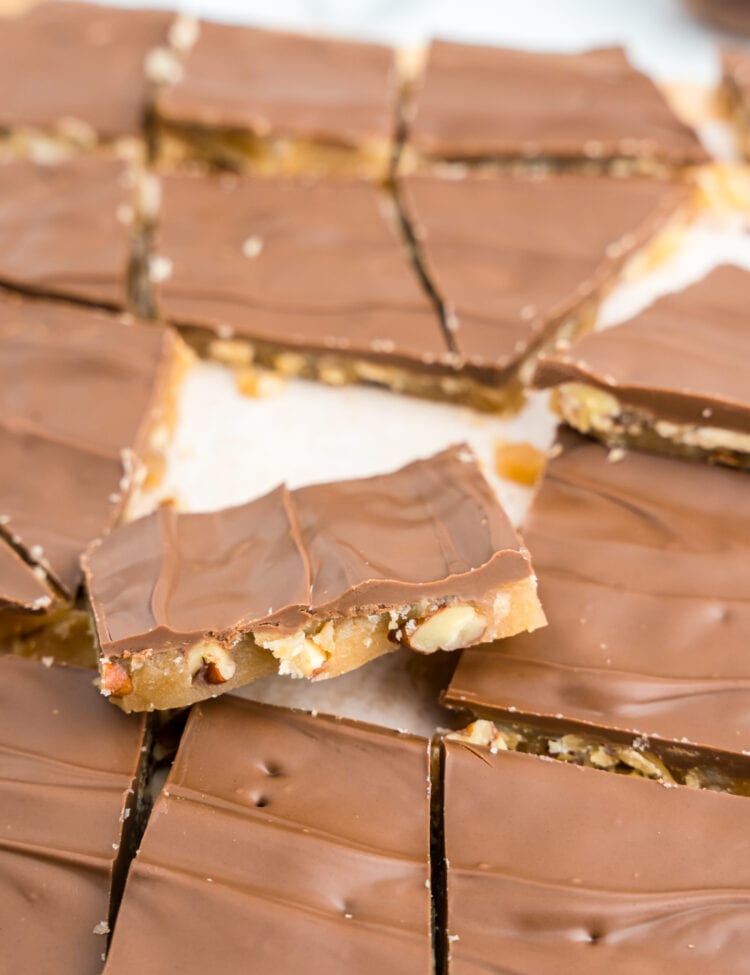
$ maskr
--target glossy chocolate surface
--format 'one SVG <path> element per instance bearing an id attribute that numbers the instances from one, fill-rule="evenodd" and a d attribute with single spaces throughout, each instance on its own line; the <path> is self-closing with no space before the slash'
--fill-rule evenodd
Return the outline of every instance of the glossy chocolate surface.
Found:
<path id="1" fill-rule="evenodd" d="M 571 161 L 602 163 L 612 159 L 654 160 L 677 166 L 709 160 L 695 132 L 678 119 L 655 84 L 630 64 L 622 48 L 608 48 L 573 54 L 544 53 L 434 41 L 430 46 L 426 69 L 415 98 L 415 115 L 410 127 L 410 142 L 418 151 L 433 157 L 458 160 L 503 159 Z"/>
<path id="2" fill-rule="evenodd" d="M 565 320 L 599 298 L 628 257 L 645 245 L 688 199 L 689 191 L 679 184 L 656 180 L 565 175 L 542 178 L 525 176 L 472 177 L 450 180 L 429 176 L 413 176 L 401 180 L 402 198 L 420 244 L 425 270 L 448 312 L 454 345 L 461 361 L 475 369 L 511 370 Z"/>
<path id="3" fill-rule="evenodd" d="M 563 973 L 629 975 L 703 975 L 708 972 L 737 975 L 745 972 L 750 948 L 750 847 L 747 800 L 736 796 L 654 783 L 513 752 L 492 753 L 480 746 L 446 742 L 445 801 L 446 852 L 448 860 L 448 926 L 451 937 L 449 975 L 559 975 Z"/>
<path id="4" fill-rule="evenodd" d="M 120 161 L 91 156 L 52 165 L 41 165 L 24 161 L 0 165 L 0 284 L 44 295 L 66 297 L 93 304 L 123 309 L 127 303 L 127 276 L 131 253 L 132 227 L 121 219 L 123 213 L 132 214 L 132 191 L 128 185 L 126 167 Z"/>
<path id="5" fill-rule="evenodd" d="M 172 15 L 165 11 L 120 9 L 76 2 L 49 2 L 38 4 L 21 17 L 1 18 L 0 23 L 0 129 L 10 130 L 32 128 L 48 132 L 73 130 L 73 125 L 83 123 L 102 141 L 140 134 L 149 98 L 144 62 L 152 49 L 165 43 Z"/>
<path id="6" fill-rule="evenodd" d="M 55 599 L 53 591 L 15 551 L 6 541 L 0 540 L 0 630 L 2 625 L 2 611 L 14 609 L 27 612 L 46 610 L 51 606 Z"/>
<path id="7" fill-rule="evenodd" d="M 177 323 L 211 328 L 222 334 L 242 336 L 318 352 L 362 354 L 370 358 L 385 354 L 389 360 L 433 361 L 449 354 L 436 311 L 419 283 L 397 229 L 395 213 L 384 212 L 389 202 L 381 190 L 363 181 L 278 180 L 228 176 L 202 179 L 174 174 L 162 179 L 162 206 L 156 241 L 157 252 L 171 261 L 171 275 L 155 286 L 156 303 L 161 315 Z"/>
<path id="8" fill-rule="evenodd" d="M 105 974 L 144 972 L 254 971 L 279 973 L 426 973 L 431 972 L 429 864 L 429 768 L 427 740 L 365 725 L 259 705 L 230 697 L 194 706 L 166 787 L 156 804 L 137 858 L 132 866 Z"/>
<path id="9" fill-rule="evenodd" d="M 121 842 L 125 810 L 130 807 L 144 739 L 145 719 L 126 716 L 106 703 L 92 687 L 92 673 L 74 668 L 46 667 L 34 662 L 0 654 L 0 914 L 3 926 L 2 965 L 5 971 L 18 973 L 52 971 L 89 975 L 100 972 L 107 938 L 92 929 L 109 918 L 111 881 Z"/>
<path id="10" fill-rule="evenodd" d="M 174 336 L 160 326 L 124 323 L 112 315 L 70 305 L 18 299 L 0 294 L 0 454 L 4 473 L 0 481 L 0 512 L 3 530 L 71 596 L 80 582 L 79 556 L 88 544 L 109 528 L 119 516 L 129 491 L 136 461 L 144 453 L 152 412 L 165 390 L 174 347 Z"/>
<path id="11" fill-rule="evenodd" d="M 518 721 L 556 720 L 560 735 L 571 727 L 668 742 L 687 752 L 698 747 L 735 756 L 750 753 L 750 662 L 746 639 L 750 624 L 750 495 L 748 474 L 698 463 L 629 451 L 623 460 L 613 463 L 605 446 L 562 430 L 563 454 L 551 460 L 523 530 L 539 578 L 539 594 L 550 624 L 545 629 L 463 653 L 447 695 L 451 703 Z"/>
<path id="12" fill-rule="evenodd" d="M 395 122 L 396 83 L 392 49 L 376 44 L 302 35 L 200 21 L 196 44 L 184 55 L 182 78 L 159 95 L 158 113 L 168 121 L 211 128 L 244 130 L 261 137 L 299 138 L 356 148 L 365 140 L 391 141 Z"/>
<path id="13" fill-rule="evenodd" d="M 84 567 L 100 643 L 105 653 L 181 646 L 207 632 L 228 639 L 264 624 L 278 627 L 279 633 L 292 632 L 312 619 L 366 614 L 447 595 L 477 599 L 501 584 L 527 578 L 531 571 L 526 550 L 494 496 L 467 448 L 452 448 L 429 459 L 418 461 L 387 475 L 302 488 L 291 492 L 283 487 L 245 505 L 211 513 L 179 514 L 168 507 L 119 528 L 85 555 Z"/>
<path id="14" fill-rule="evenodd" d="M 570 349 L 540 360 L 533 381 L 540 389 L 573 381 L 588 384 L 610 393 L 623 405 L 636 407 L 660 419 L 704 427 L 720 427 L 742 432 L 750 432 L 750 388 L 747 365 L 750 360 L 750 315 L 747 308 L 750 295 L 750 271 L 727 264 L 711 272 L 707 277 L 679 292 L 665 296 L 628 322 L 585 336 Z"/>

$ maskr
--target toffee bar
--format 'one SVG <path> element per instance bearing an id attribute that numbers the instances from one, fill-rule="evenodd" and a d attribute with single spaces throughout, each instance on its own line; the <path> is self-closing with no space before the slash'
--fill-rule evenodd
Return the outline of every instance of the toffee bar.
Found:
<path id="1" fill-rule="evenodd" d="M 170 174 L 161 179 L 161 202 L 151 263 L 165 270 L 153 283 L 153 304 L 160 317 L 176 324 L 198 349 L 228 364 L 243 367 L 253 363 L 287 374 L 319 378 L 334 385 L 361 380 L 423 395 L 441 395 L 440 381 L 455 374 L 453 358 L 433 302 L 422 288 L 402 238 L 393 202 L 378 188 L 363 181 L 303 181 L 229 176 L 197 178 L 186 174 Z"/>
<path id="2" fill-rule="evenodd" d="M 400 180 L 400 196 L 423 271 L 439 299 L 458 369 L 445 382 L 445 394 L 470 397 L 475 405 L 502 407 L 513 403 L 536 355 L 556 340 L 592 328 L 599 300 L 620 279 L 633 276 L 659 261 L 678 239 L 693 205 L 693 194 L 686 186 L 666 181 L 624 177 L 593 179 L 577 175 L 547 177 L 469 176 L 451 181 L 431 176 L 413 176 Z"/>
<path id="3" fill-rule="evenodd" d="M 595 49 L 575 54 L 544 53 L 435 41 L 428 48 L 423 74 L 416 81 L 416 93 L 409 110 L 408 135 L 400 166 L 403 171 L 447 162 L 489 165 L 521 172 L 536 169 L 659 175 L 710 161 L 695 132 L 680 121 L 655 83 L 631 65 L 622 48 Z"/>
<path id="4" fill-rule="evenodd" d="M 747 324 L 750 271 L 726 264 L 684 290 L 662 298 L 630 321 L 586 336 L 572 346 L 540 360 L 532 382 L 539 388 L 554 388 L 553 401 L 566 422 L 583 433 L 594 435 L 612 447 L 631 447 L 707 459 L 738 467 L 750 467 L 750 391 L 747 380 L 747 363 L 750 358 L 750 329 Z"/>
<path id="5" fill-rule="evenodd" d="M 539 577 L 539 593 L 550 623 L 544 631 L 464 652 L 446 695 L 447 703 L 509 727 L 521 747 L 532 747 L 540 736 L 552 754 L 604 767 L 625 767 L 653 777 L 747 792 L 750 787 L 750 661 L 747 650 L 750 604 L 747 566 L 750 555 L 750 493 L 745 472 L 632 451 L 617 461 L 602 445 L 563 429 L 560 455 L 551 460 L 523 530 Z"/>
<path id="6" fill-rule="evenodd" d="M 143 719 L 128 718 L 109 707 L 93 692 L 91 671 L 51 666 L 0 654 L 0 915 L 3 925 L 2 970 L 23 973 L 50 971 L 94 975 L 100 972 L 130 842 L 130 832 L 138 816 L 139 783 L 145 773 L 146 728 Z"/>
<path id="7" fill-rule="evenodd" d="M 157 100 L 161 160 L 172 164 L 193 158 L 227 168 L 267 175 L 357 175 L 383 179 L 389 171 L 394 148 L 398 93 L 393 50 L 377 44 L 295 34 L 179 18 L 169 34 L 177 65 L 174 80 L 160 91 Z"/>
<path id="8" fill-rule="evenodd" d="M 105 532 L 123 515 L 131 491 L 150 476 L 160 477 L 163 452 L 173 425 L 177 387 L 187 360 L 178 336 L 160 326 L 129 323 L 109 314 L 67 304 L 24 300 L 0 293 L 0 455 L 4 474 L 0 481 L 0 533 L 45 573 L 54 586 L 72 600 L 81 580 L 79 557 L 88 544 Z"/>
<path id="9" fill-rule="evenodd" d="M 447 872 L 448 975 L 511 972 L 526 975 L 593 975 L 647 972 L 651 975 L 703 975 L 707 972 L 738 975 L 746 971 L 750 946 L 750 846 L 746 798 L 628 778 L 512 752 L 493 752 L 476 745 L 450 740 L 445 743 L 444 817 Z"/>
<path id="10" fill-rule="evenodd" d="M 692 194 L 684 185 L 638 179 L 591 180 L 573 176 L 543 180 L 520 178 L 445 180 L 415 177 L 401 182 L 400 195 L 421 256 L 423 281 L 413 266 L 391 198 L 364 181 L 290 181 L 227 176 L 210 179 L 174 173 L 164 177 L 151 264 L 159 272 L 152 284 L 152 304 L 160 318 L 176 323 L 200 350 L 240 367 L 253 363 L 289 374 L 313 377 L 337 385 L 358 380 L 413 394 L 465 402 L 485 410 L 517 406 L 521 398 L 519 370 L 552 338 L 590 325 L 598 299 L 625 271 L 635 272 L 635 261 L 655 260 L 689 215 Z"/>
<path id="11" fill-rule="evenodd" d="M 185 973 L 255 971 L 286 975 L 301 972 L 424 975 L 432 972 L 429 848 L 430 809 L 429 744 L 425 739 L 340 719 L 318 717 L 227 697 L 193 707 L 172 771 L 154 809 L 138 854 L 132 864 L 104 975 L 177 971 Z"/>
<path id="12" fill-rule="evenodd" d="M 527 552 L 480 472 L 472 454 L 463 446 L 417 462 L 386 475 L 288 490 L 283 486 L 245 505 L 212 513 L 182 514 L 166 508 L 117 529 L 90 549 L 82 561 L 100 645 L 101 689 L 126 710 L 182 706 L 275 672 L 317 680 L 338 676 L 404 644 L 421 653 L 456 649 L 545 625 Z"/>
<path id="13" fill-rule="evenodd" d="M 166 11 L 121 9 L 78 2 L 48 2 L 37 4 L 20 16 L 0 18 L 0 89 L 4 93 L 0 107 L 0 152 L 29 157 L 41 162 L 53 162 L 68 154 L 104 146 L 117 152 L 142 150 L 144 128 L 152 94 L 144 66 L 152 49 L 165 43 L 173 15 Z"/>

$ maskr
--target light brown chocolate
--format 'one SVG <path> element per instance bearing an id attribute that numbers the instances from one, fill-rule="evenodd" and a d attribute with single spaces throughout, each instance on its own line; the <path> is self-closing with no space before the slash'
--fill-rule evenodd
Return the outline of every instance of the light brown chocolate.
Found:
<path id="1" fill-rule="evenodd" d="M 400 181 L 402 202 L 417 239 L 424 271 L 442 302 L 455 354 L 462 368 L 481 381 L 497 385 L 508 381 L 531 355 L 557 335 L 574 333 L 590 324 L 598 300 L 613 283 L 629 258 L 643 249 L 687 206 L 691 192 L 677 183 L 636 178 L 589 178 L 575 174 L 543 178 L 526 176 L 468 177 L 450 180 L 429 176 L 412 176 Z"/>
<path id="2" fill-rule="evenodd" d="M 2 967 L 9 972 L 75 971 L 76 975 L 95 975 L 101 971 L 116 887 L 130 829 L 136 816 L 135 791 L 144 757 L 145 729 L 144 719 L 128 718 L 105 704 L 91 686 L 91 671 L 47 666 L 0 654 L 0 900 L 3 928 Z"/>
<path id="3" fill-rule="evenodd" d="M 444 813 L 448 888 L 449 975 L 475 975 L 492 972 L 589 975 L 638 973 L 697 975 L 715 971 L 727 975 L 744 974 L 750 949 L 750 847 L 747 834 L 747 799 L 679 786 L 666 789 L 662 785 L 512 752 L 493 753 L 479 746 L 446 741 Z M 708 842 L 710 853 L 700 855 Z"/>
<path id="4" fill-rule="evenodd" d="M 460 646 L 476 642 L 497 626 L 518 629 L 544 624 L 527 552 L 466 448 L 454 448 L 386 475 L 302 488 L 290 493 L 284 486 L 249 504 L 212 513 L 179 514 L 168 507 L 119 528 L 85 554 L 84 567 L 102 654 L 102 688 L 127 709 L 175 706 L 225 691 L 272 671 L 320 679 L 340 673 L 405 643 L 430 653 L 419 641 L 416 624 L 447 606 L 470 604 L 485 622 L 483 630 L 473 610 L 463 611 L 477 631 Z M 456 649 L 452 631 L 438 641 L 441 648 Z M 329 631 L 340 624 L 348 635 L 340 639 Z M 209 665 L 226 663 L 225 673 L 213 674 Z M 314 666 L 293 663 L 313 656 Z"/>
<path id="5" fill-rule="evenodd" d="M 262 180 L 229 176 L 208 178 L 174 174 L 162 178 L 162 204 L 156 232 L 155 253 L 168 261 L 169 273 L 154 285 L 155 304 L 162 317 L 182 325 L 210 329 L 221 338 L 247 339 L 256 344 L 256 354 L 264 344 L 276 352 L 287 350 L 389 361 L 421 370 L 443 358 L 448 371 L 449 350 L 434 309 L 409 264 L 406 249 L 399 238 L 395 213 L 385 214 L 388 199 L 375 187 L 363 181 Z"/>
<path id="6" fill-rule="evenodd" d="M 655 84 L 630 64 L 622 48 L 608 48 L 573 54 L 544 53 L 433 41 L 429 48 L 426 67 L 413 104 L 407 147 L 426 159 L 477 162 L 485 160 L 526 164 L 541 160 L 556 166 L 578 165 L 606 169 L 618 162 L 639 170 L 657 166 L 678 167 L 709 161 L 696 133 L 678 119 Z"/>
<path id="7" fill-rule="evenodd" d="M 130 874 L 105 971 L 107 975 L 132 972 L 199 971 L 211 964 L 226 972 L 251 968 L 280 975 L 301 972 L 426 974 L 431 971 L 429 859 L 429 746 L 426 740 L 356 723 L 279 709 L 229 697 L 194 707 L 165 789 L 157 802 Z"/>
<path id="8" fill-rule="evenodd" d="M 161 91 L 157 103 L 160 120 L 205 144 L 215 134 L 214 153 L 220 153 L 220 139 L 225 143 L 221 161 L 258 169 L 324 171 L 336 161 L 335 150 L 371 151 L 378 156 L 381 175 L 385 175 L 394 138 L 397 89 L 392 49 L 377 44 L 303 35 L 200 21 L 191 30 L 198 31 L 193 45 L 180 53 L 182 68 L 176 81 Z M 294 161 L 292 144 L 298 144 L 305 159 Z"/>
<path id="9" fill-rule="evenodd" d="M 87 147 L 92 142 L 110 142 L 122 136 L 137 137 L 141 135 L 150 98 L 144 64 L 150 51 L 165 41 L 172 16 L 168 11 L 146 10 L 128 10 L 76 2 L 48 2 L 35 5 L 23 16 L 0 19 L 0 89 L 3 93 L 0 109 L 0 130 L 9 133 L 29 129 L 81 142 Z"/>
<path id="10" fill-rule="evenodd" d="M 152 437 L 162 442 L 168 433 L 167 418 L 163 414 L 177 351 L 176 336 L 159 326 L 123 322 L 108 314 L 66 304 L 24 300 L 0 294 L 0 456 L 4 473 L 0 483 L 0 530 L 35 563 L 43 567 L 57 586 L 72 598 L 80 581 L 79 555 L 88 544 L 110 528 L 120 516 L 132 488 L 145 474 L 144 466 L 154 448 Z"/>
<path id="11" fill-rule="evenodd" d="M 550 623 L 545 630 L 464 652 L 447 693 L 447 701 L 480 715 L 539 729 L 558 736 L 571 732 L 606 741 L 628 742 L 666 757 L 675 767 L 707 766 L 747 775 L 750 749 L 750 667 L 746 636 L 750 622 L 750 578 L 748 574 L 750 499 L 747 473 L 629 450 L 622 459 L 610 458 L 606 448 L 569 431 L 561 431 L 562 454 L 551 460 L 523 530 L 539 577 L 539 592 Z"/>
<path id="12" fill-rule="evenodd" d="M 87 303 L 119 309 L 128 306 L 128 277 L 133 241 L 133 194 L 126 165 L 115 160 L 89 156 L 54 165 L 43 165 L 22 161 L 0 165 L 0 284 L 31 293 L 73 299 Z"/>
<path id="13" fill-rule="evenodd" d="M 726 433 L 750 434 L 750 393 L 747 380 L 747 364 L 750 359 L 750 333 L 747 308 L 750 291 L 750 272 L 728 264 L 711 272 L 707 277 L 682 291 L 663 297 L 628 322 L 585 336 L 570 348 L 540 359 L 533 381 L 538 388 L 563 387 L 572 382 L 599 390 L 615 399 L 620 412 L 605 416 L 600 435 L 612 444 L 633 442 L 674 451 L 680 450 L 680 441 L 670 442 L 666 436 L 673 423 L 683 428 L 682 439 L 687 453 L 698 431 L 710 430 L 717 447 L 711 451 L 708 434 L 703 452 L 721 459 L 733 438 Z M 585 391 L 571 391 L 570 398 L 585 396 Z M 724 431 L 722 451 L 720 431 Z M 645 441 L 649 431 L 653 440 Z"/>

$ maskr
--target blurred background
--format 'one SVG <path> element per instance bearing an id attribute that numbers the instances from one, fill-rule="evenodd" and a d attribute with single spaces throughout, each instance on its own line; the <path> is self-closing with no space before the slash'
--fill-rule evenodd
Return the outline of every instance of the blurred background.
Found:
<path id="1" fill-rule="evenodd" d="M 716 40 L 749 43 L 700 20 L 688 7 L 710 17 L 712 21 L 750 27 L 750 0 L 591 0 L 272 0 L 184 0 L 176 6 L 185 11 L 212 19 L 371 38 L 400 44 L 419 43 L 432 35 L 541 50 L 573 51 L 592 46 L 624 44 L 635 64 L 656 78 L 700 84 L 712 83 L 718 75 Z M 113 0 L 120 6 L 170 6 L 162 0 Z"/>

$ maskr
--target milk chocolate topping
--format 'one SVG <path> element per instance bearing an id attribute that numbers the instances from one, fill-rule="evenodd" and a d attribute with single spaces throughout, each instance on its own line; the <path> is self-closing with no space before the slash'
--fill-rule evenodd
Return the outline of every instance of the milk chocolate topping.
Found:
<path id="1" fill-rule="evenodd" d="M 280 632 L 293 632 L 312 617 L 356 615 L 439 596 L 477 597 L 504 583 L 530 576 L 529 556 L 471 457 L 464 461 L 464 448 L 452 448 L 427 460 L 417 461 L 391 474 L 288 491 L 282 487 L 254 502 L 210 514 L 179 514 L 168 507 L 119 528 L 85 555 L 84 568 L 102 650 L 108 652 L 179 646 L 205 632 L 228 636 L 265 624 L 277 625 Z"/>
<path id="2" fill-rule="evenodd" d="M 144 63 L 148 52 L 165 42 L 172 15 L 166 11 L 125 10 L 75 2 L 51 2 L 37 5 L 22 17 L 4 18 L 0 21 L 0 90 L 3 94 L 0 110 L 0 129 L 34 128 L 53 131 L 71 120 L 85 123 L 101 141 L 140 134 L 148 100 L 148 91 Z"/>
<path id="3" fill-rule="evenodd" d="M 631 451 L 619 463 L 608 462 L 608 450 L 599 444 L 564 431 L 562 455 L 551 461 L 523 530 L 539 577 L 539 594 L 550 624 L 543 630 L 463 653 L 447 698 L 477 711 L 535 719 L 559 719 L 565 723 L 681 743 L 679 748 L 698 746 L 736 755 L 750 751 L 750 659 L 746 649 L 750 621 L 750 491 L 746 473 Z"/>
<path id="4" fill-rule="evenodd" d="M 130 802 L 141 757 L 145 726 L 143 718 L 128 718 L 101 699 L 92 686 L 92 673 L 74 668 L 46 668 L 35 662 L 0 655 L 0 913 L 3 929 L 2 968 L 8 972 L 74 972 L 78 975 L 100 973 L 107 938 L 93 933 L 93 928 L 109 917 L 111 880 L 122 838 L 122 818 Z"/>
<path id="5" fill-rule="evenodd" d="M 569 382 L 584 382 L 611 393 L 623 404 L 645 410 L 660 419 L 701 426 L 718 427 L 744 432 L 750 431 L 750 393 L 747 364 L 750 359 L 750 328 L 747 305 L 750 294 L 750 271 L 727 265 L 712 271 L 706 278 L 680 292 L 662 298 L 627 323 L 585 336 L 568 351 L 541 359 L 534 377 L 534 385 L 543 388 Z"/>
<path id="6" fill-rule="evenodd" d="M 659 784 L 512 752 L 491 753 L 481 747 L 452 741 L 446 743 L 445 796 L 446 853 L 448 860 L 448 926 L 451 934 L 449 975 L 516 973 L 526 975 L 585 975 L 649 973 L 653 975 L 704 975 L 708 972 L 736 975 L 746 972 L 750 943 L 750 847 L 746 798 L 677 786 L 668 789 Z"/>
<path id="7" fill-rule="evenodd" d="M 380 45 L 201 22 L 196 43 L 185 57 L 181 80 L 161 92 L 157 108 L 164 119 L 189 125 L 246 130 L 262 137 L 295 137 L 332 143 L 355 148 L 367 139 L 391 140 L 395 121 L 396 84 L 392 49 Z"/>
<path id="8" fill-rule="evenodd" d="M 187 175 L 170 175 L 162 180 L 162 208 L 156 243 L 157 251 L 171 262 L 171 275 L 155 287 L 156 302 L 162 315 L 180 324 L 204 326 L 253 338 L 322 351 L 336 350 L 417 360 L 445 356 L 449 352 L 435 310 L 411 268 L 393 218 L 382 211 L 388 202 L 382 191 L 363 181 L 318 182 L 230 177 L 196 179 Z"/>
<path id="9" fill-rule="evenodd" d="M 709 160 L 695 132 L 677 118 L 654 83 L 630 64 L 621 48 L 593 50 L 577 54 L 541 53 L 434 41 L 430 47 L 426 70 L 419 87 L 409 137 L 412 145 L 426 155 L 449 159 L 506 158 L 568 160 L 652 159 L 676 166 Z"/>
<path id="10" fill-rule="evenodd" d="M 346 721 L 306 715 L 227 697 L 194 707 L 167 785 L 156 805 L 130 875 L 106 968 L 107 975 L 136 971 L 147 973 L 251 970 L 282 975 L 301 972 L 352 973 L 430 973 L 429 786 L 428 743 L 423 739 Z"/>
<path id="11" fill-rule="evenodd" d="M 132 229 L 121 218 L 126 211 L 132 215 L 131 190 L 126 186 L 126 168 L 119 161 L 93 156 L 54 165 L 39 165 L 29 162 L 14 162 L 0 166 L 0 283 L 23 290 L 120 308 L 127 304 L 127 274 L 130 258 Z"/>
<path id="12" fill-rule="evenodd" d="M 119 514 L 131 484 L 134 465 L 145 449 L 152 412 L 166 383 L 175 338 L 159 326 L 123 323 L 114 316 L 67 305 L 0 296 L 0 454 L 3 470 L 0 486 L 1 528 L 71 596 L 80 581 L 79 556 L 83 549 L 111 526 Z"/>
<path id="13" fill-rule="evenodd" d="M 0 539 L 0 631 L 2 627 L 3 610 L 16 609 L 29 612 L 48 609 L 54 601 L 54 594 L 50 588 L 16 552 L 4 541 Z"/>
<path id="14" fill-rule="evenodd" d="M 513 368 L 564 319 L 601 294 L 626 259 L 651 239 L 687 199 L 689 190 L 671 182 L 630 178 L 591 178 L 569 175 L 545 178 L 499 176 L 495 178 L 470 177 L 454 180 L 417 176 L 401 180 L 402 197 L 421 244 L 424 266 L 451 319 L 456 350 L 470 366 L 500 370 Z"/>

